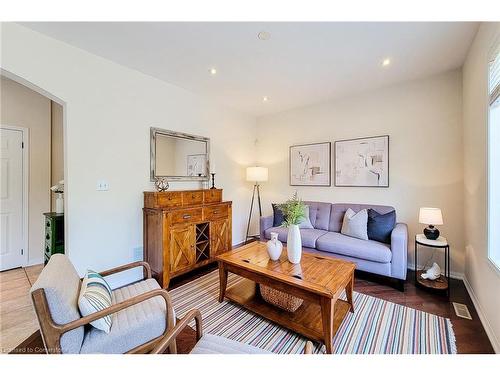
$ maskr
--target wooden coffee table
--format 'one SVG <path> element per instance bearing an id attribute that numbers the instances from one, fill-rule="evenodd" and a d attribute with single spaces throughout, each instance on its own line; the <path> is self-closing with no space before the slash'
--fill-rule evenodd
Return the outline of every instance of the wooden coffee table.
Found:
<path id="1" fill-rule="evenodd" d="M 348 311 L 354 312 L 352 295 L 353 291 L 355 263 L 303 252 L 301 263 L 296 265 L 288 262 L 285 248 L 280 259 L 276 261 L 269 260 L 265 242 L 254 242 L 237 249 L 218 256 L 220 283 L 219 303 L 223 301 L 225 297 L 231 301 L 282 326 L 305 336 L 311 339 L 325 344 L 327 353 L 333 353 L 333 338 Z M 259 294 L 257 284 L 263 284 L 303 299 L 304 303 L 293 314 L 265 302 Z M 229 271 L 245 278 L 233 286 L 227 289 L 227 277 Z M 345 289 L 347 301 L 338 298 Z"/>

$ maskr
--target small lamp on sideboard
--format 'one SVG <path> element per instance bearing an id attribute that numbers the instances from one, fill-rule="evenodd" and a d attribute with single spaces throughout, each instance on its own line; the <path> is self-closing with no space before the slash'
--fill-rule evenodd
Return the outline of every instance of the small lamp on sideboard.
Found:
<path id="1" fill-rule="evenodd" d="M 257 190 L 257 196 L 260 218 L 262 215 L 261 203 L 260 194 L 260 187 L 259 182 L 264 182 L 268 180 L 268 168 L 264 167 L 255 166 L 253 167 L 246 167 L 246 180 L 250 182 L 254 182 L 253 194 L 252 197 L 249 215 L 246 234 L 245 243 L 249 237 L 249 230 L 252 214 L 255 194 Z"/>
<path id="2" fill-rule="evenodd" d="M 434 240 L 438 239 L 440 234 L 439 230 L 434 226 L 443 224 L 442 212 L 439 208 L 421 207 L 419 213 L 419 223 L 429 225 L 424 230 L 424 234 L 427 239 Z"/>

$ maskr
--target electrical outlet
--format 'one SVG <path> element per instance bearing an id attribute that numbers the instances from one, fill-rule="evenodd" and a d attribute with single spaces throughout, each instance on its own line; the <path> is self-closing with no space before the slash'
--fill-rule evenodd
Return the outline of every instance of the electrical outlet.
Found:
<path id="1" fill-rule="evenodd" d="M 98 180 L 97 183 L 96 190 L 99 191 L 108 191 L 109 189 L 109 183 L 107 181 L 103 180 Z"/>

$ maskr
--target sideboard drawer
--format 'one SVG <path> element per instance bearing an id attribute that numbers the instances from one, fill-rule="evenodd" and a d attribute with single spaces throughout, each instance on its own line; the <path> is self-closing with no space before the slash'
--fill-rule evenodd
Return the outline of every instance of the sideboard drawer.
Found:
<path id="1" fill-rule="evenodd" d="M 202 221 L 203 215 L 202 208 L 195 208 L 191 209 L 185 209 L 172 212 L 171 217 L 172 224 L 186 223 L 190 223 Z"/>
<path id="2" fill-rule="evenodd" d="M 221 202 L 222 200 L 222 190 L 220 189 L 209 189 L 203 191 L 204 197 L 204 203 L 214 203 Z"/>
<path id="3" fill-rule="evenodd" d="M 157 198 L 157 203 L 159 208 L 176 207 L 181 206 L 182 204 L 182 196 L 180 192 L 161 192 L 163 193 L 158 193 Z"/>
<path id="4" fill-rule="evenodd" d="M 187 192 L 182 192 L 182 198 L 183 206 L 197 205 L 203 203 L 203 192 L 201 191 L 185 191 Z"/>
<path id="5" fill-rule="evenodd" d="M 203 216 L 204 220 L 211 220 L 221 218 L 226 218 L 228 215 L 228 205 L 224 204 L 225 205 L 216 205 L 205 207 L 203 209 Z"/>

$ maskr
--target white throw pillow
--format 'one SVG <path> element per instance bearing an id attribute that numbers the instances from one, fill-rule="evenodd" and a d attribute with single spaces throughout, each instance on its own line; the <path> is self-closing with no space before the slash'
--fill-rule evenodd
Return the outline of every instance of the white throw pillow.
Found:
<path id="1" fill-rule="evenodd" d="M 88 270 L 82 282 L 78 303 L 79 309 L 82 316 L 86 316 L 111 306 L 112 304 L 112 291 L 109 285 L 99 273 L 89 270 Z M 107 315 L 90 323 L 94 327 L 107 333 L 111 332 L 110 331 L 112 320 L 111 315 Z"/>
<path id="2" fill-rule="evenodd" d="M 311 223 L 309 215 L 309 207 L 310 206 L 306 205 L 304 211 L 304 216 L 301 220 L 298 225 L 299 227 L 299 229 L 314 229 L 313 225 Z"/>
<path id="3" fill-rule="evenodd" d="M 348 236 L 364 240 L 368 240 L 367 229 L 368 218 L 368 214 L 367 209 L 360 210 L 357 214 L 350 207 L 346 212 L 344 216 L 342 228 L 341 233 Z"/>

